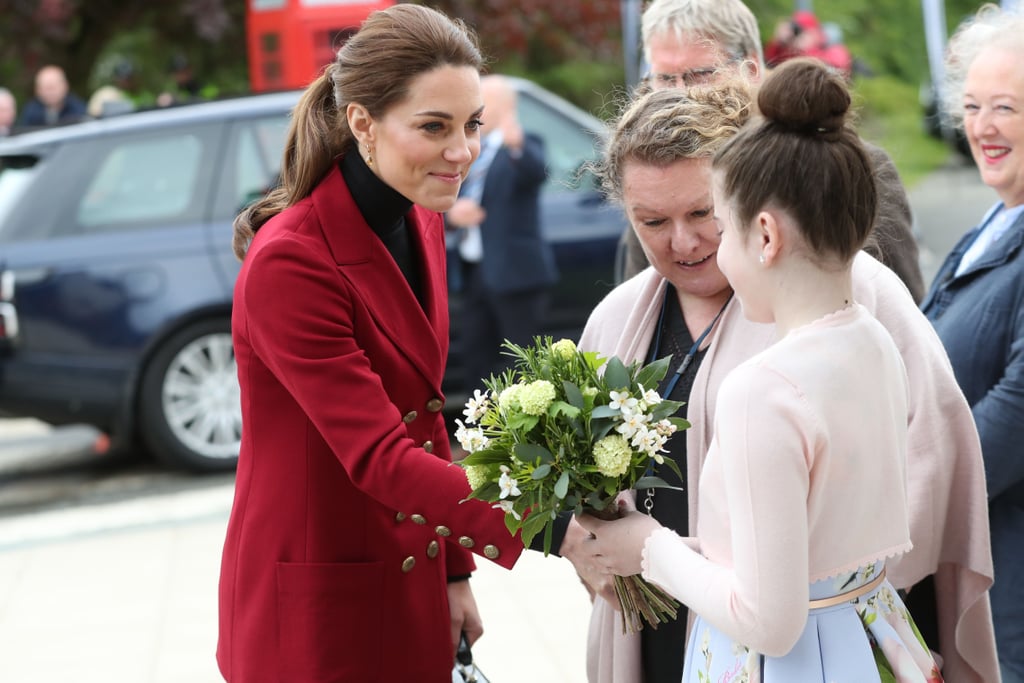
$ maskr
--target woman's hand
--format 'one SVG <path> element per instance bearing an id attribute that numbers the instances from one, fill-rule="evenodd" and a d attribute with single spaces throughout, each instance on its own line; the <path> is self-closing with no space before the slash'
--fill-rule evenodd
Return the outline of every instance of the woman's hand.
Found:
<path id="1" fill-rule="evenodd" d="M 465 632 L 470 645 L 476 642 L 483 633 L 482 621 L 468 579 L 451 582 L 447 585 L 450 616 L 450 625 L 453 648 L 452 653 L 453 660 L 460 641 L 461 633 Z"/>
<path id="2" fill-rule="evenodd" d="M 615 591 L 612 576 L 594 563 L 585 546 L 590 536 L 589 532 L 580 525 L 575 516 L 569 522 L 559 552 L 562 556 L 570 561 L 582 582 L 590 594 L 591 600 L 596 595 L 600 595 L 618 610 L 619 604 Z"/>
<path id="3" fill-rule="evenodd" d="M 654 531 L 662 527 L 658 521 L 647 515 L 636 511 L 632 502 L 625 497 L 620 497 L 619 503 L 620 511 L 624 512 L 623 516 L 617 519 L 606 521 L 585 513 L 578 518 L 579 524 L 591 535 L 582 542 L 582 551 L 589 559 L 591 563 L 610 575 L 627 576 L 641 573 L 642 565 L 642 551 L 647 538 Z"/>

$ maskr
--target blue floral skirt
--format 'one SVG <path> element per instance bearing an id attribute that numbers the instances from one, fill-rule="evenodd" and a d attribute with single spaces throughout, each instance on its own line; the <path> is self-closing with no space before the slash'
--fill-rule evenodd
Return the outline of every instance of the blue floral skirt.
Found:
<path id="1" fill-rule="evenodd" d="M 943 680 L 933 659 L 897 592 L 882 576 L 879 584 L 871 590 L 839 604 L 810 609 L 807 623 L 801 637 L 789 653 L 781 657 L 763 656 L 738 643 L 698 616 L 686 650 L 683 683 L 939 683 Z M 853 573 L 816 582 L 809 587 L 812 601 L 852 592 L 879 580 L 883 565 L 879 563 Z"/>

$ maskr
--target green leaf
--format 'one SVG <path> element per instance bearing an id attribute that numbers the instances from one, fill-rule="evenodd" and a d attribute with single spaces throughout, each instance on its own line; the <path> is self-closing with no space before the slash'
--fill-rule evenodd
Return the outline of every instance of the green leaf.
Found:
<path id="1" fill-rule="evenodd" d="M 604 377 L 607 384 L 610 388 L 618 390 L 627 389 L 631 386 L 631 380 L 629 372 L 618 357 L 612 357 L 608 362 L 605 367 Z"/>
<path id="2" fill-rule="evenodd" d="M 498 500 L 501 492 L 500 488 L 496 482 L 489 482 L 484 484 L 477 489 L 471 492 L 467 497 L 468 500 L 474 498 L 490 502 L 494 502 Z"/>
<path id="3" fill-rule="evenodd" d="M 510 455 L 507 451 L 495 449 L 485 449 L 470 454 L 458 462 L 462 465 L 467 466 L 473 465 L 504 464 L 509 463 L 511 459 Z"/>
<path id="4" fill-rule="evenodd" d="M 554 487 L 554 493 L 559 499 L 563 499 L 567 496 L 569 481 L 569 474 L 566 470 L 560 476 Z"/>
<path id="5" fill-rule="evenodd" d="M 636 381 L 646 389 L 656 389 L 661 381 L 667 374 L 670 364 L 672 356 L 668 355 L 653 362 L 642 368 L 637 374 Z"/>
<path id="6" fill-rule="evenodd" d="M 595 406 L 591 414 L 592 419 L 609 418 L 616 417 L 621 415 L 621 411 L 606 405 L 601 405 L 599 406 Z"/>
<path id="7" fill-rule="evenodd" d="M 539 480 L 547 477 L 550 472 L 551 468 L 551 464 L 544 463 L 539 466 L 532 472 L 531 477 L 535 480 Z"/>
<path id="8" fill-rule="evenodd" d="M 593 420 L 591 424 L 591 431 L 594 442 L 598 441 L 608 435 L 608 434 L 616 425 L 618 421 L 607 419 L 605 420 Z"/>
<path id="9" fill-rule="evenodd" d="M 670 422 L 676 426 L 678 430 L 684 430 L 688 429 L 692 426 L 690 422 L 684 418 L 672 417 L 674 418 L 669 418 Z"/>
<path id="10" fill-rule="evenodd" d="M 581 410 L 585 407 L 584 398 L 580 389 L 576 384 L 568 380 L 563 380 L 563 388 L 566 398 L 571 405 Z"/>
<path id="11" fill-rule="evenodd" d="M 523 520 L 521 525 L 523 542 L 528 548 L 534 536 L 543 529 L 546 524 L 550 524 L 550 520 L 548 516 L 541 513 L 541 511 L 534 509 L 532 513 Z"/>
<path id="12" fill-rule="evenodd" d="M 682 475 L 679 467 L 676 461 L 672 457 L 666 456 L 662 459 L 664 460 L 663 465 L 667 466 L 682 480 Z"/>
<path id="13" fill-rule="evenodd" d="M 505 513 L 505 524 L 510 534 L 514 536 L 516 532 L 521 526 L 521 521 L 516 519 L 513 515 L 509 513 Z"/>
<path id="14" fill-rule="evenodd" d="M 557 400 L 552 402 L 551 406 L 548 409 L 548 415 L 554 418 L 561 414 L 562 414 L 571 419 L 580 415 L 581 409 L 566 402 Z"/>
<path id="15" fill-rule="evenodd" d="M 590 351 L 582 352 L 582 355 L 591 370 L 595 371 L 601 367 L 604 362 L 604 358 L 598 352 Z"/>
<path id="16" fill-rule="evenodd" d="M 554 462 L 554 457 L 550 451 L 546 448 L 537 444 L 519 443 L 513 447 L 513 452 L 518 459 L 523 462 L 535 462 L 539 460 L 542 463 L 550 463 Z"/>
<path id="17" fill-rule="evenodd" d="M 684 490 L 682 487 L 672 486 L 659 477 L 653 476 L 646 476 L 639 479 L 633 487 L 637 489 L 664 488 L 681 491 Z M 669 462 L 668 458 L 665 462 Z"/>
<path id="18" fill-rule="evenodd" d="M 611 499 L 611 498 L 606 499 L 602 497 L 600 490 L 594 490 L 584 498 L 586 505 L 593 509 L 599 511 L 603 510 Z"/>
<path id="19" fill-rule="evenodd" d="M 510 430 L 520 430 L 524 432 L 529 432 L 539 423 L 539 416 L 528 415 L 524 413 L 514 413 L 509 415 L 507 423 Z"/>
<path id="20" fill-rule="evenodd" d="M 658 421 L 664 418 L 667 418 L 673 415 L 682 407 L 683 403 L 678 401 L 664 400 L 651 408 L 650 412 L 653 421 Z"/>

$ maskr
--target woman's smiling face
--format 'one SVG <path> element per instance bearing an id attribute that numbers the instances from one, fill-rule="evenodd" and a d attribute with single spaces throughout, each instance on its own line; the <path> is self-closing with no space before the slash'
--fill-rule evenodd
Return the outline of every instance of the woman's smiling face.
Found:
<path id="1" fill-rule="evenodd" d="M 457 198 L 459 189 L 470 166 L 479 154 L 482 104 L 479 73 L 471 67 L 442 66 L 418 76 L 410 82 L 408 97 L 391 108 L 379 119 L 374 119 L 362 136 L 362 144 L 372 149 L 373 163 L 371 167 L 381 179 L 412 202 L 430 210 L 442 212 L 448 210 Z"/>
<path id="2" fill-rule="evenodd" d="M 1024 53 L 1003 48 L 994 47 L 984 50 L 974 59 L 968 71 L 964 94 L 964 129 L 974 158 L 984 182 L 994 189 L 1007 206 L 1024 205 Z"/>
<path id="3" fill-rule="evenodd" d="M 652 266 L 682 293 L 699 297 L 715 297 L 730 287 L 719 269 L 716 257 L 720 239 L 714 217 L 711 182 L 711 159 L 683 159 L 662 167 L 631 161 L 625 162 L 622 177 L 622 195 L 626 213 Z"/>

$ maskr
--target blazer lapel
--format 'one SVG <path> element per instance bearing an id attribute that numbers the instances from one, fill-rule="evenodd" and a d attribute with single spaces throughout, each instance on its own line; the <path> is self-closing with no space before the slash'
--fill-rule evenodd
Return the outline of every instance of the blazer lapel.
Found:
<path id="1" fill-rule="evenodd" d="M 445 298 L 443 260 L 438 264 L 424 212 L 415 207 L 407 216 L 408 227 L 418 251 L 424 290 L 424 305 L 420 304 L 401 271 L 382 242 L 366 223 L 355 204 L 337 166 L 312 193 L 312 199 L 326 243 L 342 275 L 353 284 L 379 327 L 439 393 L 447 355 L 448 337 L 448 319 Z"/>
<path id="2" fill-rule="evenodd" d="M 959 277 L 967 277 L 976 272 L 1001 266 L 1009 261 L 1021 247 L 1024 237 L 1024 214 L 1021 214 L 1007 230 L 1005 234 L 993 244 L 998 245 L 997 249 L 986 248 L 986 252 Z"/>

